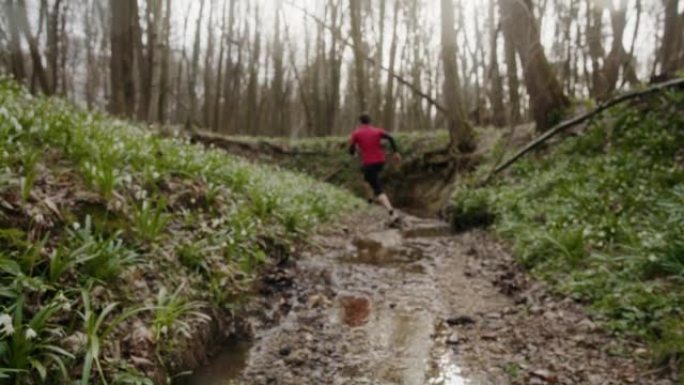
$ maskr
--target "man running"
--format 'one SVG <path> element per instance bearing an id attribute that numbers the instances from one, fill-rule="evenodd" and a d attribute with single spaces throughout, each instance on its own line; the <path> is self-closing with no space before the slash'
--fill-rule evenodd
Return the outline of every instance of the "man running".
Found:
<path id="1" fill-rule="evenodd" d="M 355 155 L 358 148 L 361 155 L 362 165 L 362 169 L 365 181 L 370 185 L 374 192 L 376 201 L 378 202 L 388 210 L 392 220 L 396 219 L 396 213 L 388 197 L 384 192 L 380 178 L 380 174 L 384 167 L 386 159 L 385 153 L 382 147 L 382 139 L 388 140 L 392 149 L 393 156 L 397 162 L 401 161 L 394 138 L 382 129 L 371 126 L 371 117 L 367 114 L 362 114 L 359 119 L 361 125 L 355 129 L 351 136 L 349 151 L 351 155 Z"/>

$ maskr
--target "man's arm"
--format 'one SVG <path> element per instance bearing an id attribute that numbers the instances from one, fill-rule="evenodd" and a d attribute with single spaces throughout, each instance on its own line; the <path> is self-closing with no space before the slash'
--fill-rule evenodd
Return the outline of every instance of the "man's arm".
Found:
<path id="1" fill-rule="evenodd" d="M 348 150 L 350 155 L 353 156 L 356 154 L 356 138 L 355 133 L 350 137 L 349 144 L 349 148 Z"/>
<path id="2" fill-rule="evenodd" d="M 385 133 L 382 134 L 382 138 L 388 140 L 389 142 L 393 153 L 398 153 L 398 148 L 396 144 L 396 142 L 392 136 L 385 132 Z"/>

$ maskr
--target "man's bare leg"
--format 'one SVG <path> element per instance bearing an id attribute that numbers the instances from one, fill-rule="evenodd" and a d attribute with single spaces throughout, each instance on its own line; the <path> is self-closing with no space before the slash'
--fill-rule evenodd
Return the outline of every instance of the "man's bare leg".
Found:
<path id="1" fill-rule="evenodd" d="M 383 193 L 384 194 L 380 194 L 377 198 L 377 201 L 384 207 L 388 210 L 391 216 L 394 216 L 395 211 L 387 195 Z"/>

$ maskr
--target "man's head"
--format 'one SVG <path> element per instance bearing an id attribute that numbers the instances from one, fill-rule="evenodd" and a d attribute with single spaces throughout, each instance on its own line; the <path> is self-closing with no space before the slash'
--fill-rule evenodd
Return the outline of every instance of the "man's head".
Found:
<path id="1" fill-rule="evenodd" d="M 371 118 L 369 114 L 367 113 L 363 113 L 359 118 L 360 123 L 364 125 L 372 124 L 371 123 Z"/>

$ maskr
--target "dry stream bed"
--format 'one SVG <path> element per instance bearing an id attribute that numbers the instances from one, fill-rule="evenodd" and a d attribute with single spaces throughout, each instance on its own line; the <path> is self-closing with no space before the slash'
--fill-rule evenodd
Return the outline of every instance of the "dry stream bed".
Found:
<path id="1" fill-rule="evenodd" d="M 314 237 L 314 245 L 300 254 L 296 263 L 286 263 L 266 275 L 248 312 L 247 323 L 251 339 L 229 342 L 210 364 L 177 381 L 178 385 L 226 385 L 231 384 L 286 385 L 321 384 L 436 385 L 543 384 L 671 384 L 669 380 L 656 380 L 644 361 L 645 350 L 642 346 L 619 341 L 602 332 L 581 307 L 572 300 L 552 295 L 547 289 L 518 270 L 511 255 L 486 233 L 478 231 L 457 235 L 451 234 L 447 225 L 438 221 L 406 217 L 400 229 L 388 229 L 374 211 L 351 219 L 346 226 L 329 229 Z"/>

